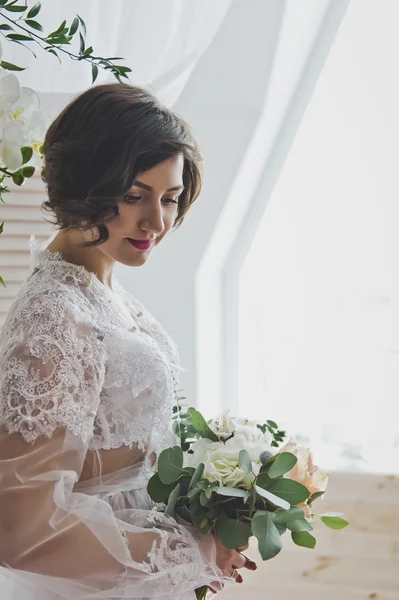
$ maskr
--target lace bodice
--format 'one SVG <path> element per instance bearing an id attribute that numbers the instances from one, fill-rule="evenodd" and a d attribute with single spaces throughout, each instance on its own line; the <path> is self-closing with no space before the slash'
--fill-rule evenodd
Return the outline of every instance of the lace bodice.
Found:
<path id="1" fill-rule="evenodd" d="M 109 303 L 105 287 L 95 274 L 80 266 L 65 261 L 61 255 L 40 247 L 33 236 L 31 242 L 31 259 L 32 273 L 24 283 L 11 308 L 1 332 L 0 367 L 3 379 L 3 388 L 10 392 L 0 407 L 0 423 L 5 425 L 10 432 L 20 432 L 28 443 L 40 436 L 50 437 L 58 425 L 63 424 L 88 443 L 89 450 L 111 449 L 134 444 L 144 452 L 147 448 L 158 453 L 175 441 L 171 428 L 171 417 L 179 366 L 179 358 L 176 344 L 146 309 L 126 291 L 117 278 L 113 278 L 113 287 L 139 325 L 137 329 Z M 93 395 L 93 385 L 97 393 Z"/>
<path id="2" fill-rule="evenodd" d="M 100 597 L 105 600 L 154 598 L 168 600 L 195 600 L 195 589 L 221 578 L 223 574 L 216 564 L 216 546 L 212 535 L 200 535 L 191 524 L 162 512 L 147 492 L 147 483 L 156 468 L 159 454 L 164 448 L 180 443 L 172 430 L 172 411 L 178 379 L 179 359 L 176 345 L 150 313 L 113 278 L 113 290 L 118 296 L 115 304 L 109 302 L 110 294 L 95 274 L 38 245 L 32 238 L 32 271 L 15 299 L 1 331 L 0 360 L 0 571 L 37 591 L 36 599 L 74 598 L 81 600 Z M 16 598 L 24 594 L 23 589 L 17 589 Z"/>

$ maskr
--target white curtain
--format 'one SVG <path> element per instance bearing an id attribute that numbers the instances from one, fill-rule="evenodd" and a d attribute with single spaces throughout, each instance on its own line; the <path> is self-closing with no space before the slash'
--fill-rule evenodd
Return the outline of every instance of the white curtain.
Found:
<path id="1" fill-rule="evenodd" d="M 130 79 L 132 83 L 151 86 L 164 103 L 171 106 L 176 102 L 197 62 L 209 46 L 223 21 L 233 0 L 166 0 L 67 0 L 42 0 L 42 10 L 36 18 L 43 26 L 46 34 L 57 29 L 64 19 L 70 24 L 77 13 L 87 24 L 86 46 L 93 46 L 95 56 L 112 57 L 119 56 L 125 59 L 115 63 L 131 67 Z M 21 82 L 33 88 L 40 93 L 73 94 L 81 91 L 91 85 L 91 70 L 89 64 L 78 64 L 60 51 L 62 66 L 54 56 L 38 49 L 36 60 L 28 50 L 14 43 L 3 41 L 3 60 L 30 67 L 19 75 Z M 115 80 L 108 72 L 100 70 L 97 82 L 102 83 Z M 79 47 L 77 38 L 69 50 L 77 51 Z"/>

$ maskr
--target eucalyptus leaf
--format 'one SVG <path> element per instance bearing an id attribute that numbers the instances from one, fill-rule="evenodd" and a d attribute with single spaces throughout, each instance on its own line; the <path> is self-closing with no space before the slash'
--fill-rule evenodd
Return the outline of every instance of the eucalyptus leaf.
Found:
<path id="1" fill-rule="evenodd" d="M 155 473 L 148 482 L 147 487 L 147 491 L 149 495 L 154 502 L 164 502 L 166 503 L 169 497 L 175 486 L 174 484 L 166 485 L 160 481 L 158 473 Z"/>
<path id="2" fill-rule="evenodd" d="M 181 473 L 183 464 L 183 453 L 181 447 L 175 445 L 174 447 L 163 450 L 159 456 L 158 463 L 158 471 L 160 480 L 167 485 L 175 482 Z"/>
<path id="3" fill-rule="evenodd" d="M 241 497 L 245 498 L 249 496 L 250 496 L 250 492 L 242 489 L 224 486 L 219 486 L 216 490 L 219 495 L 226 496 Z"/>
<path id="4" fill-rule="evenodd" d="M 278 554 L 281 550 L 282 546 L 280 534 L 273 521 L 272 517 L 268 511 L 257 511 L 252 519 L 251 526 L 252 533 L 258 540 L 258 548 L 263 560 L 267 560 L 272 558 Z"/>
<path id="5" fill-rule="evenodd" d="M 187 497 L 190 499 L 194 498 L 194 497 L 202 492 L 203 491 L 199 488 L 197 487 L 193 487 L 187 494 Z"/>
<path id="6" fill-rule="evenodd" d="M 229 518 L 225 513 L 221 512 L 218 517 L 216 527 L 217 534 L 225 548 L 234 549 L 238 547 L 245 546 L 248 544 L 248 540 L 251 535 L 251 525 L 245 522 L 235 519 Z"/>
<path id="7" fill-rule="evenodd" d="M 173 490 L 170 495 L 168 501 L 166 511 L 165 509 L 166 514 L 173 516 L 174 512 L 174 508 L 177 502 L 180 492 L 180 483 L 178 483 Z"/>
<path id="8" fill-rule="evenodd" d="M 315 548 L 316 544 L 316 540 L 309 532 L 305 531 L 300 531 L 302 532 L 291 532 L 291 535 L 292 539 L 296 545 L 309 548 Z"/>
<path id="9" fill-rule="evenodd" d="M 274 523 L 286 524 L 291 521 L 303 518 L 305 513 L 302 509 L 296 506 L 292 506 L 289 510 L 280 510 L 274 514 Z"/>
<path id="10" fill-rule="evenodd" d="M 191 415 L 191 422 L 196 431 L 201 435 L 201 437 L 210 439 L 213 441 L 219 441 L 219 438 L 208 425 L 201 413 L 194 408 L 190 407 L 187 412 Z M 117 74 L 114 75 L 117 76 Z"/>
<path id="11" fill-rule="evenodd" d="M 255 488 L 258 494 L 270 502 L 275 506 L 277 506 L 287 510 L 290 508 L 290 504 L 285 499 L 281 498 L 270 492 L 260 487 L 255 484 Z"/>
<path id="12" fill-rule="evenodd" d="M 193 476 L 192 477 L 189 487 L 189 490 L 195 487 L 202 477 L 204 470 L 205 466 L 204 463 L 199 463 L 196 468 Z"/>
<path id="13" fill-rule="evenodd" d="M 175 513 L 186 521 L 192 524 L 192 520 L 190 512 L 186 505 L 182 505 L 184 506 L 179 506 L 175 507 Z"/>
<path id="14" fill-rule="evenodd" d="M 332 529 L 339 530 L 344 528 L 348 526 L 349 522 L 344 519 L 340 517 L 330 516 L 322 516 L 321 518 L 322 522 L 330 528 Z"/>
<path id="15" fill-rule="evenodd" d="M 270 485 L 268 486 L 268 490 L 287 501 L 292 505 L 299 504 L 305 501 L 309 497 L 309 492 L 307 488 L 303 485 L 295 481 L 288 478 L 281 478 L 272 481 Z"/>
<path id="16" fill-rule="evenodd" d="M 292 532 L 311 531 L 313 530 L 313 528 L 310 524 L 305 518 L 295 520 L 291 521 L 290 520 L 287 524 L 288 530 L 289 528 Z"/>
<path id="17" fill-rule="evenodd" d="M 206 492 L 206 490 L 202 490 L 200 496 L 200 502 L 202 506 L 206 506 L 208 503 L 208 498 Z"/>
<path id="18" fill-rule="evenodd" d="M 250 473 L 252 469 L 252 462 L 249 454 L 247 450 L 242 448 L 239 452 L 239 464 L 242 469 L 245 473 Z"/>
<path id="19" fill-rule="evenodd" d="M 269 477 L 273 479 L 280 477 L 286 473 L 290 471 L 297 462 L 297 457 L 293 454 L 289 452 L 284 452 L 277 455 L 276 459 L 268 471 Z"/>

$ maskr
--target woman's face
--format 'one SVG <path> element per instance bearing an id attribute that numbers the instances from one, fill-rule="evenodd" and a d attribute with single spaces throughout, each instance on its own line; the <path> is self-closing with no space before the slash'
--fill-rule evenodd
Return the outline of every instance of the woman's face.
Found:
<path id="1" fill-rule="evenodd" d="M 115 220 L 106 225 L 109 232 L 109 239 L 97 247 L 109 258 L 129 266 L 140 266 L 146 262 L 153 248 L 158 245 L 173 226 L 178 213 L 178 207 L 179 197 L 183 191 L 183 174 L 184 158 L 182 154 L 178 154 L 138 176 L 125 197 L 118 205 L 119 213 Z"/>

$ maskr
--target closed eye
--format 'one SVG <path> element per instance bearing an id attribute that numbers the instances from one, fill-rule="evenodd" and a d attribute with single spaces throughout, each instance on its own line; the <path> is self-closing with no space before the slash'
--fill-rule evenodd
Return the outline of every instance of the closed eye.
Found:
<path id="1" fill-rule="evenodd" d="M 138 196 L 130 195 L 129 194 L 124 196 L 124 201 L 130 204 L 134 204 L 138 202 L 138 201 L 142 199 L 142 196 Z M 169 199 L 165 198 L 164 200 L 163 198 L 163 202 L 167 204 L 167 205 L 178 204 L 178 199 Z"/>

